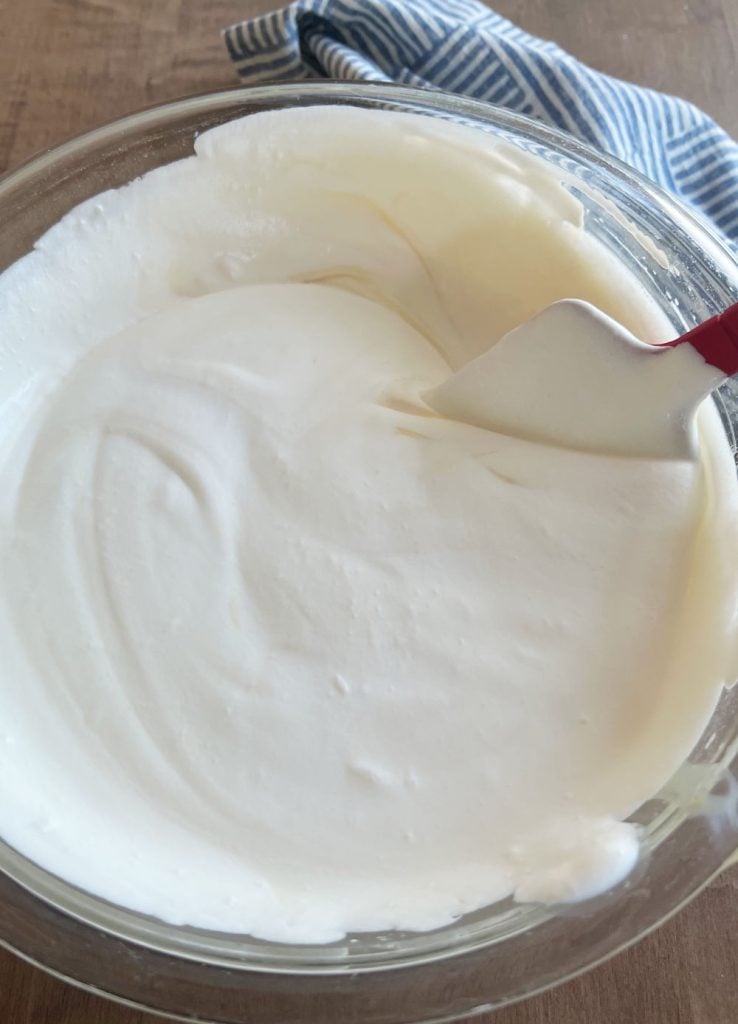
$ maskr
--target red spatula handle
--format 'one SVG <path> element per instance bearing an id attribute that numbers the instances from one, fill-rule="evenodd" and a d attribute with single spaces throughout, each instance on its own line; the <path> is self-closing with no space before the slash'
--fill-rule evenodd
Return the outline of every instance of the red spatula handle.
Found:
<path id="1" fill-rule="evenodd" d="M 667 343 L 667 347 L 675 347 L 682 344 L 690 344 L 701 354 L 705 361 L 730 376 L 738 373 L 738 302 L 723 312 L 711 318 L 685 334 L 671 342 Z"/>

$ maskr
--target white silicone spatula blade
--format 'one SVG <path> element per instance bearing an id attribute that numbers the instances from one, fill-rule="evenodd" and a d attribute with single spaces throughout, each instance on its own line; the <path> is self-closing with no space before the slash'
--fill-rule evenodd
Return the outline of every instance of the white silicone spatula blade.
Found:
<path id="1" fill-rule="evenodd" d="M 695 442 L 692 422 L 697 405 L 725 377 L 722 371 L 707 363 L 692 346 L 662 347 L 643 344 L 622 326 L 584 301 L 566 299 L 549 306 L 531 320 L 505 335 L 495 345 L 423 396 L 428 405 L 441 415 L 521 439 L 606 454 L 685 459 L 692 456 Z"/>

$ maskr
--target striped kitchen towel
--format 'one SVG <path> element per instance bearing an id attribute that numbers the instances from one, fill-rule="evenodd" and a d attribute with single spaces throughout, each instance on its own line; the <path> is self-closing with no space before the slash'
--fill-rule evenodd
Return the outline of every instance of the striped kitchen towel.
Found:
<path id="1" fill-rule="evenodd" d="M 692 205 L 738 247 L 738 146 L 711 118 L 686 101 L 615 79 L 589 68 L 551 42 L 534 37 L 475 0 L 298 0 L 283 9 L 238 24 L 224 31 L 226 46 L 242 80 L 249 82 L 319 78 L 398 82 L 406 85 L 429 86 L 470 96 L 537 118 L 627 162 Z"/>

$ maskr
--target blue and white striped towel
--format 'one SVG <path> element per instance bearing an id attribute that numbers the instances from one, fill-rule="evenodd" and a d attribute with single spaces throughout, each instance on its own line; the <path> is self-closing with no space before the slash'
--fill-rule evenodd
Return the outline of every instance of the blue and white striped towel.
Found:
<path id="1" fill-rule="evenodd" d="M 584 65 L 553 43 L 532 36 L 475 0 L 298 0 L 283 9 L 233 26 L 224 32 L 226 45 L 242 79 L 247 82 L 320 78 L 397 82 L 407 85 L 430 86 L 480 99 L 532 116 L 622 159 L 691 204 L 738 247 L 738 146 L 716 123 L 696 107 L 680 99 L 609 77 Z"/>

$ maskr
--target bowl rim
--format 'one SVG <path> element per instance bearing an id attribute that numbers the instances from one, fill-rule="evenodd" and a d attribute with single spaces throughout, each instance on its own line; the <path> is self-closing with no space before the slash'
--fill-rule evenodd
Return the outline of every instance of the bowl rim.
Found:
<path id="1" fill-rule="evenodd" d="M 407 86 L 394 82 L 352 82 L 335 79 L 320 79 L 297 82 L 267 81 L 247 86 L 241 85 L 192 93 L 160 103 L 154 102 L 74 134 L 60 143 L 36 151 L 0 175 L 0 199 L 9 191 L 23 184 L 26 179 L 83 150 L 127 130 L 156 124 L 162 117 L 197 109 L 205 112 L 226 102 L 235 104 L 242 100 L 250 102 L 289 93 L 300 97 L 313 95 L 326 98 L 357 94 L 381 96 L 391 90 L 393 100 L 414 103 L 424 107 L 439 105 L 452 115 L 479 114 L 484 119 L 493 118 L 498 125 L 515 130 L 523 127 L 540 142 L 562 146 L 573 155 L 582 157 L 638 189 L 699 236 L 717 262 L 736 272 L 738 260 L 727 239 L 700 213 L 669 191 L 615 155 L 602 152 L 563 130 L 552 127 L 532 117 L 485 101 L 430 87 Z"/>

